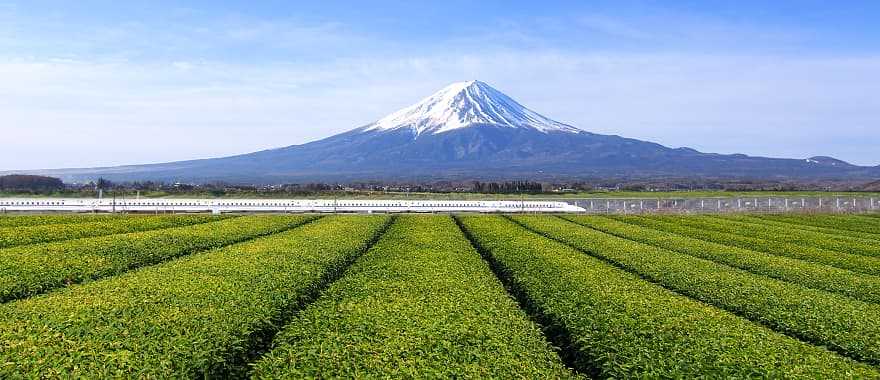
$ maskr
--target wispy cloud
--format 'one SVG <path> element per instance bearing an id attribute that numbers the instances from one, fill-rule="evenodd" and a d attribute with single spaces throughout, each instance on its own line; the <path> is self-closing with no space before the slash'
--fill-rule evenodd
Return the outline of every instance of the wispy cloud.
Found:
<path id="1" fill-rule="evenodd" d="M 42 142 L 23 145 L 21 149 L 44 149 L 55 154 L 24 155 L 14 149 L 2 152 L 5 168 L 74 166 L 159 161 L 223 155 L 305 142 L 368 123 L 393 110 L 417 100 L 449 82 L 466 78 L 481 78 L 546 115 L 592 131 L 654 140 L 674 146 L 689 145 L 703 150 L 800 157 L 809 154 L 829 154 L 867 164 L 880 138 L 870 130 L 880 123 L 880 101 L 876 97 L 880 84 L 861 79 L 880 76 L 880 57 L 848 58 L 787 59 L 767 56 L 641 55 L 509 53 L 450 57 L 440 56 L 400 59 L 353 59 L 324 64 L 229 65 L 220 63 L 178 62 L 170 64 L 97 63 L 66 61 L 0 64 L 0 110 L 14 140 Z M 106 149 L 105 136 L 138 136 L 138 142 L 113 155 L 82 155 L 75 152 Z M 833 144 L 839 138 L 847 144 Z"/>
<path id="2" fill-rule="evenodd" d="M 792 54 L 814 32 L 661 10 L 622 14 L 594 12 L 520 18 L 494 18 L 464 25 L 459 33 L 419 40 L 395 39 L 338 21 L 288 17 L 255 17 L 232 13 L 205 15 L 198 9 L 177 8 L 168 10 L 164 21 L 119 18 L 113 22 L 73 24 L 62 13 L 23 15 L 13 4 L 0 2 L 0 116 L 4 137 L 19 142 L 0 149 L 0 169 L 88 166 L 163 161 L 225 155 L 310 141 L 365 124 L 409 104 L 454 81 L 482 78 L 540 113 L 587 130 L 651 140 L 674 146 L 690 146 L 706 151 L 800 157 L 824 153 L 863 164 L 877 164 L 880 135 L 873 131 L 880 122 L 880 82 L 871 79 L 880 77 L 880 54 Z M 108 138 L 130 139 L 135 135 L 137 144 L 106 144 Z"/>
<path id="3" fill-rule="evenodd" d="M 70 23 L 63 14 L 41 14 L 37 15 L 16 13 L 15 7 L 9 6 L 6 12 L 0 6 L 0 58 L 12 59 L 22 57 L 48 58 L 53 57 L 86 58 L 94 60 L 162 61 L 188 59 L 230 60 L 234 62 L 267 60 L 274 61 L 296 58 L 301 59 L 324 59 L 346 53 L 375 47 L 377 41 L 367 42 L 364 33 L 350 31 L 344 24 L 333 21 L 309 21 L 292 18 L 275 18 L 270 20 L 233 14 L 209 17 L 193 23 L 190 11 L 180 10 L 169 12 L 173 15 L 160 23 L 124 18 L 104 23 Z"/>

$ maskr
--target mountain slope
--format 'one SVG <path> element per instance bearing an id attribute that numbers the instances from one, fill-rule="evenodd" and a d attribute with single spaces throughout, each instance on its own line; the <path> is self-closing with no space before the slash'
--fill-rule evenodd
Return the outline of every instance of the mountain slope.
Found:
<path id="1" fill-rule="evenodd" d="M 708 154 L 685 148 L 672 149 L 658 144 L 616 136 L 595 134 L 552 120 L 529 109 L 483 82 L 472 81 L 452 84 L 419 102 L 366 126 L 310 143 L 222 158 L 108 168 L 45 170 L 36 173 L 59 176 L 66 180 L 82 181 L 102 177 L 114 180 L 221 181 L 260 183 L 303 181 L 452 179 L 472 179 L 626 177 L 674 176 L 679 177 L 818 178 L 867 178 L 880 176 L 880 168 L 858 167 L 830 157 L 818 156 L 803 160 Z"/>

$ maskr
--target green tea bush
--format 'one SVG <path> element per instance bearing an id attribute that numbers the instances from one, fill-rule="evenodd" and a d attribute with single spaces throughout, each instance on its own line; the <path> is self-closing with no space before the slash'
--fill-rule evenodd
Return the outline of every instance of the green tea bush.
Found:
<path id="1" fill-rule="evenodd" d="M 183 227 L 25 246 L 0 250 L 0 301 L 7 301 L 30 296 L 70 284 L 115 275 L 134 268 L 155 264 L 166 260 L 200 251 L 211 249 L 278 232 L 300 225 L 314 218 L 313 216 L 248 216 Z"/>
<path id="2" fill-rule="evenodd" d="M 782 228 L 796 229 L 833 235 L 845 236 L 860 239 L 868 239 L 880 242 L 880 223 L 866 223 L 865 220 L 872 221 L 871 219 L 857 216 L 817 215 L 742 215 L 739 220 L 755 223 L 762 223 Z"/>
<path id="3" fill-rule="evenodd" d="M 845 378 L 876 378 L 880 376 L 875 369 L 842 357 L 823 349 L 780 334 L 723 310 L 694 300 L 651 283 L 565 245 L 528 231 L 501 217 L 465 216 L 459 219 L 480 247 L 491 257 L 511 283 L 545 319 L 571 336 L 573 348 L 579 355 L 578 363 L 602 378 Z"/>
<path id="4" fill-rule="evenodd" d="M 804 246 L 820 248 L 837 252 L 875 257 L 880 257 L 880 242 L 868 239 L 857 238 L 807 231 L 784 227 L 778 227 L 762 223 L 751 223 L 732 219 L 728 216 L 698 216 L 681 219 L 677 217 L 677 222 L 685 223 L 691 226 L 722 232 L 738 234 Z"/>
<path id="5" fill-rule="evenodd" d="M 717 262 L 758 274 L 816 289 L 824 290 L 852 297 L 867 302 L 880 303 L 880 277 L 863 274 L 833 267 L 766 253 L 705 241 L 671 233 L 628 224 L 604 217 L 586 216 L 567 216 L 565 219 L 615 236 Z"/>
<path id="6" fill-rule="evenodd" d="M 183 215 L 179 216 L 141 216 L 76 223 L 40 225 L 21 227 L 10 227 L 0 228 L 0 248 L 56 241 L 71 240 L 80 238 L 93 237 L 177 227 L 202 223 L 219 220 L 224 217 L 215 217 L 207 215 Z"/>
<path id="7" fill-rule="evenodd" d="M 254 378 L 564 378 L 572 376 L 546 341 L 540 331 L 510 297 L 449 216 L 406 216 L 398 219 L 378 243 L 359 260 L 313 304 L 300 313 L 275 340 L 275 348 L 255 366 Z"/>
<path id="8" fill-rule="evenodd" d="M 811 343 L 828 347 L 849 357 L 876 365 L 880 364 L 880 305 L 860 301 L 844 296 L 808 288 L 758 275 L 710 261 L 620 238 L 556 218 L 523 216 L 514 218 L 530 229 L 563 242 L 588 254 L 607 261 L 669 289 L 732 312 Z"/>
<path id="9" fill-rule="evenodd" d="M 770 239 L 761 239 L 756 237 L 718 231 L 686 225 L 680 220 L 688 217 L 665 218 L 640 216 L 612 216 L 617 220 L 636 225 L 643 226 L 711 242 L 798 259 L 831 266 L 856 272 L 873 275 L 880 275 L 880 258 L 830 251 L 821 248 L 798 245 Z"/>
<path id="10" fill-rule="evenodd" d="M 365 250 L 387 223 L 387 217 L 342 216 L 325 218 L 293 230 L 176 260 L 42 296 L 0 305 L 0 378 L 226 378 L 238 376 L 251 358 L 258 353 L 264 339 L 272 336 L 290 315 Z"/>
<path id="11" fill-rule="evenodd" d="M 130 217 L 129 215 L 117 214 L 59 214 L 57 215 L 14 215 L 0 216 L 0 228 L 7 227 L 20 227 L 41 225 L 54 224 L 66 224 L 105 221 Z"/>

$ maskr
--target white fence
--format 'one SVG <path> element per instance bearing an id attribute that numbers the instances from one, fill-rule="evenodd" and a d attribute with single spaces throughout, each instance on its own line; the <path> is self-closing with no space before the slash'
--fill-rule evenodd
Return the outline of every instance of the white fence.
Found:
<path id="1" fill-rule="evenodd" d="M 620 198 L 570 199 L 565 201 L 575 206 L 583 208 L 587 213 L 610 213 L 614 214 L 635 213 L 730 213 L 739 212 L 772 213 L 798 212 L 805 213 L 855 213 L 880 212 L 880 198 L 850 197 L 720 197 L 718 198 Z"/>

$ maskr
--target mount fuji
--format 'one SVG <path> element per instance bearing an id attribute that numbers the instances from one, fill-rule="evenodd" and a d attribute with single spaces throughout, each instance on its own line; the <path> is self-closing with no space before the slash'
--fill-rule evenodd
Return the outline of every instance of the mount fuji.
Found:
<path id="1" fill-rule="evenodd" d="M 880 167 L 859 167 L 833 158 L 822 156 L 805 159 L 785 159 L 703 153 L 689 148 L 670 148 L 659 144 L 611 135 L 594 134 L 551 119 L 529 109 L 485 83 L 478 80 L 451 84 L 419 102 L 389 115 L 371 124 L 314 142 L 228 157 L 157 164 L 85 169 L 63 169 L 30 171 L 34 174 L 57 176 L 67 181 L 87 181 L 100 177 L 117 181 L 152 180 L 190 182 L 223 181 L 238 183 L 276 183 L 290 181 L 426 180 L 449 179 L 554 179 L 680 177 L 806 179 L 831 178 L 872 178 L 880 176 Z"/>

